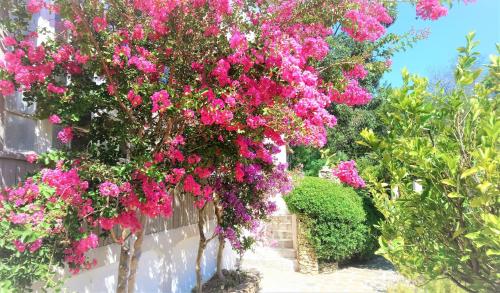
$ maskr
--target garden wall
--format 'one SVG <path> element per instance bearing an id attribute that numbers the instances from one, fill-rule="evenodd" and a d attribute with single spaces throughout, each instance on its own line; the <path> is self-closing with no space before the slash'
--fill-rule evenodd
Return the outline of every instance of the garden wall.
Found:
<path id="1" fill-rule="evenodd" d="M 143 251 L 139 264 L 136 286 L 136 292 L 152 293 L 157 292 L 171 293 L 180 292 L 190 292 L 195 284 L 195 262 L 199 238 L 196 224 L 147 235 L 144 240 Z M 89 254 L 98 260 L 98 266 L 91 270 L 83 272 L 67 280 L 64 287 L 70 292 L 86 292 L 90 293 L 101 292 L 114 292 L 116 287 L 119 255 L 119 245 L 114 244 L 101 247 Z M 204 255 L 202 268 L 204 281 L 208 280 L 216 271 L 216 258 L 218 242 L 214 240 L 207 247 Z M 224 268 L 233 269 L 236 262 L 236 256 L 228 242 L 225 247 L 224 260 Z M 212 220 L 207 230 L 213 231 L 216 223 Z"/>

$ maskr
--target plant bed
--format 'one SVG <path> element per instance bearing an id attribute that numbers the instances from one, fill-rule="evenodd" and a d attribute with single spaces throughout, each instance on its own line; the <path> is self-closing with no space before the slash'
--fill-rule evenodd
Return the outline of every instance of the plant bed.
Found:
<path id="1" fill-rule="evenodd" d="M 259 286 L 261 278 L 260 273 L 255 270 L 242 271 L 240 270 L 230 270 L 232 271 L 223 270 L 225 278 L 224 280 L 219 279 L 217 275 L 215 275 L 208 281 L 203 285 L 203 293 L 218 293 L 222 292 L 229 293 L 254 293 L 259 292 Z"/>

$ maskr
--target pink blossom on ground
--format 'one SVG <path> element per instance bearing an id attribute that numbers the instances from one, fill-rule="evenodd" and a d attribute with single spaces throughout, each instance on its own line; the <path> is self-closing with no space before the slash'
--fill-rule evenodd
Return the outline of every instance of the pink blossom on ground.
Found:
<path id="1" fill-rule="evenodd" d="M 73 132 L 71 127 L 65 127 L 57 134 L 57 138 L 64 144 L 68 144 L 73 138 Z"/>
<path id="2" fill-rule="evenodd" d="M 60 117 L 58 115 L 54 114 L 49 116 L 49 122 L 53 124 L 60 124 L 62 121 Z"/>
<path id="3" fill-rule="evenodd" d="M 351 160 L 349 161 L 341 161 L 337 166 L 337 167 L 332 170 L 334 176 L 336 176 L 342 182 L 351 186 L 355 188 L 364 188 L 366 185 L 364 181 L 358 174 L 355 161 Z"/>

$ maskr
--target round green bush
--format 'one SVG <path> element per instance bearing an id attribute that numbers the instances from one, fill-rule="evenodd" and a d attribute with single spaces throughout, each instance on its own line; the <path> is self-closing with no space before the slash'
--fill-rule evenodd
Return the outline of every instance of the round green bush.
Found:
<path id="1" fill-rule="evenodd" d="M 306 235 L 315 249 L 319 261 L 344 262 L 353 258 L 371 255 L 376 248 L 376 231 L 372 225 L 378 220 L 378 214 L 367 197 L 359 194 L 352 188 L 343 186 L 329 180 L 315 177 L 303 177 L 298 183 L 294 189 L 289 195 L 285 196 L 285 200 L 290 211 L 299 215 L 307 227 Z"/>

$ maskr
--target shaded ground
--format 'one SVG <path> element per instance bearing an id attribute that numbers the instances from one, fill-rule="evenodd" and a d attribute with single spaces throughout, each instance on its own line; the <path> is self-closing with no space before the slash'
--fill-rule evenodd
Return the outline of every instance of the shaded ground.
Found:
<path id="1" fill-rule="evenodd" d="M 249 271 L 231 271 L 223 270 L 225 278 L 224 280 L 221 280 L 215 275 L 207 282 L 203 285 L 203 293 L 218 293 L 222 292 L 227 293 L 252 293 L 259 292 L 259 283 L 260 275 L 257 271 L 253 270 Z"/>

